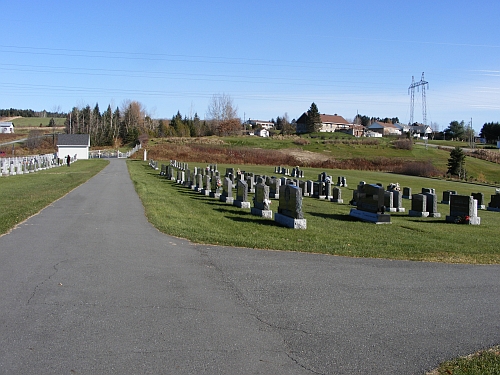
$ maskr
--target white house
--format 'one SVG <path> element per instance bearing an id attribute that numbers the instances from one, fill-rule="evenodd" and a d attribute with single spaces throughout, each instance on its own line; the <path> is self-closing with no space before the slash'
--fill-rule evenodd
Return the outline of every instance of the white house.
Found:
<path id="1" fill-rule="evenodd" d="M 266 129 L 261 129 L 254 131 L 254 135 L 262 137 L 269 137 L 270 134 L 268 130 Z"/>
<path id="2" fill-rule="evenodd" d="M 252 120 L 250 119 L 246 122 L 251 125 L 255 128 L 260 128 L 268 130 L 274 128 L 274 123 L 269 121 L 256 120 Z"/>
<path id="3" fill-rule="evenodd" d="M 368 130 L 379 133 L 383 135 L 401 135 L 401 129 L 400 129 L 391 123 L 377 122 L 373 123 L 367 127 Z"/>
<path id="4" fill-rule="evenodd" d="M 59 134 L 57 143 L 58 151 L 58 158 L 62 159 L 69 155 L 72 157 L 76 155 L 77 160 L 85 159 L 89 159 L 90 137 L 88 134 Z"/>
<path id="5" fill-rule="evenodd" d="M 14 133 L 14 124 L 11 122 L 0 122 L 0 133 Z"/>

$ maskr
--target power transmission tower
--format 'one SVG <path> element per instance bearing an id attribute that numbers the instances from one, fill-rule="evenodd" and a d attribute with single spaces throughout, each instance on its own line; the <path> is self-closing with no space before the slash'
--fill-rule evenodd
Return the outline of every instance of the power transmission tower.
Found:
<path id="1" fill-rule="evenodd" d="M 424 71 L 419 82 L 414 82 L 414 76 L 412 76 L 412 82 L 408 89 L 409 93 L 411 97 L 410 112 L 410 118 L 409 125 L 412 125 L 414 122 L 414 103 L 415 89 L 416 87 L 418 92 L 420 86 L 422 88 L 422 106 L 423 120 L 423 124 L 426 125 L 426 119 L 427 115 L 426 108 L 426 85 L 428 89 L 428 82 L 424 78 Z"/>

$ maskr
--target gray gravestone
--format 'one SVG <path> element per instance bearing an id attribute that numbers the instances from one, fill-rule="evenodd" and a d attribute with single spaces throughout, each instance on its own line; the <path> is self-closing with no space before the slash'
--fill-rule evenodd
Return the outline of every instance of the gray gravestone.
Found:
<path id="1" fill-rule="evenodd" d="M 209 194 L 210 197 L 218 199 L 220 196 L 222 192 L 222 181 L 220 177 L 221 176 L 214 176 L 211 180 L 211 190 Z"/>
<path id="2" fill-rule="evenodd" d="M 343 203 L 342 194 L 341 196 L 342 191 L 341 191 L 340 187 L 334 186 L 336 187 L 333 187 L 331 202 L 339 203 Z"/>
<path id="3" fill-rule="evenodd" d="M 236 198 L 232 204 L 240 208 L 250 208 L 250 203 L 248 200 L 248 185 L 245 181 L 239 180 L 237 182 L 237 191 Z"/>
<path id="4" fill-rule="evenodd" d="M 441 217 L 441 215 L 437 210 L 437 194 L 427 193 L 423 195 L 427 196 L 426 197 L 426 207 L 429 214 L 428 216 L 431 217 Z"/>
<path id="5" fill-rule="evenodd" d="M 252 207 L 251 212 L 254 215 L 273 219 L 272 218 L 272 212 L 270 208 L 271 202 L 269 195 L 269 186 L 268 186 L 261 182 L 260 182 L 255 185 L 255 194 L 253 199 L 254 201 L 254 207 Z"/>
<path id="6" fill-rule="evenodd" d="M 306 229 L 307 226 L 306 221 L 303 217 L 302 206 L 302 193 L 299 187 L 291 185 L 280 186 L 280 195 L 278 211 L 275 215 L 275 221 L 280 224 L 287 227 L 297 229 Z"/>
<path id="7" fill-rule="evenodd" d="M 409 216 L 416 217 L 427 217 L 429 216 L 429 212 L 427 210 L 427 199 L 426 195 L 422 194 L 413 194 L 412 197 L 411 208 L 409 211 Z"/>
<path id="8" fill-rule="evenodd" d="M 202 188 L 201 194 L 206 195 L 204 196 L 209 196 L 211 191 L 211 176 L 207 174 L 203 176 L 203 190 Z"/>
<path id="9" fill-rule="evenodd" d="M 229 177 L 225 177 L 222 181 L 222 189 L 223 189 L 222 193 L 219 197 L 220 201 L 225 202 L 231 204 L 235 201 L 234 200 L 232 193 L 233 185 L 232 181 Z"/>

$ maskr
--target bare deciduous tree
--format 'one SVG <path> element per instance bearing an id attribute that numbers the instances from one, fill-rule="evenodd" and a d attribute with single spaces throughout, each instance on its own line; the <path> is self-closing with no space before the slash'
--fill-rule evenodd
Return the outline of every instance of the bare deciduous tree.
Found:
<path id="1" fill-rule="evenodd" d="M 233 134 L 233 133 L 242 127 L 237 125 L 240 121 L 237 115 L 238 108 L 234 105 L 232 98 L 228 95 L 224 94 L 213 95 L 213 96 L 209 104 L 207 112 L 207 119 L 211 122 L 214 133 L 221 135 Z"/>

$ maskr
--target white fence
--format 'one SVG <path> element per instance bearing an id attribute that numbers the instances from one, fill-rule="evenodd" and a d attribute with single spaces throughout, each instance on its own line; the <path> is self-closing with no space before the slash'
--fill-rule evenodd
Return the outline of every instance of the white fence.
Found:
<path id="1" fill-rule="evenodd" d="M 27 173 L 31 173 L 60 166 L 65 164 L 67 160 L 59 159 L 57 158 L 57 154 L 46 154 L 44 155 L 25 156 L 15 157 L 0 158 L 0 177 L 5 176 L 21 175 Z M 76 157 L 72 157 L 71 162 L 76 161 Z"/>
<path id="2" fill-rule="evenodd" d="M 127 158 L 129 157 L 142 148 L 141 144 L 138 144 L 131 150 L 124 153 L 119 151 L 120 150 L 95 150 L 89 151 L 89 158 Z"/>

